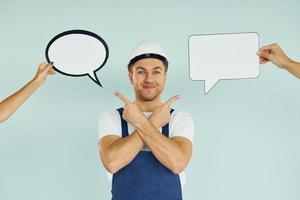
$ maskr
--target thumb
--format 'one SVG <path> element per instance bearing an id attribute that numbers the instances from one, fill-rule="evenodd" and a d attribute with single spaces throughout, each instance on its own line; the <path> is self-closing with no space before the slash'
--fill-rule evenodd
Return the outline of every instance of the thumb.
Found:
<path id="1" fill-rule="evenodd" d="M 272 55 L 269 51 L 265 51 L 261 50 L 262 51 L 258 51 L 257 55 L 263 58 L 267 58 L 265 59 L 271 60 L 272 59 Z"/>

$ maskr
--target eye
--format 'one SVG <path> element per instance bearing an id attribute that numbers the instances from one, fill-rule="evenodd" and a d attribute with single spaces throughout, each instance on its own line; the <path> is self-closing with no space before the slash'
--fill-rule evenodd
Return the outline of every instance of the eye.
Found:
<path id="1" fill-rule="evenodd" d="M 142 70 L 139 70 L 138 72 L 137 70 L 137 74 L 142 74 L 146 73 Z"/>
<path id="2" fill-rule="evenodd" d="M 161 74 L 161 72 L 159 71 L 154 71 L 153 74 Z"/>

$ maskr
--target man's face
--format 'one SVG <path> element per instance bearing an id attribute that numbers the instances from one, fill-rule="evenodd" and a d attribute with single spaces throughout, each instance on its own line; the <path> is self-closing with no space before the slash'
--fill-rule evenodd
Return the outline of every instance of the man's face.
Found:
<path id="1" fill-rule="evenodd" d="M 136 95 L 143 99 L 145 101 L 151 101 L 158 97 L 161 93 L 163 91 L 167 73 L 166 75 L 165 67 L 162 61 L 154 58 L 145 58 L 147 59 L 142 59 L 136 62 L 131 68 L 128 75 L 132 85 L 135 91 Z"/>

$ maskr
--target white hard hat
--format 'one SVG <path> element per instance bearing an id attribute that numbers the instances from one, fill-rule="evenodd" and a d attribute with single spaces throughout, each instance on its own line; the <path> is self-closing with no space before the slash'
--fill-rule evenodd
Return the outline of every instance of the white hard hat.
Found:
<path id="1" fill-rule="evenodd" d="M 160 45 L 149 39 L 146 39 L 139 42 L 132 51 L 130 55 L 130 63 L 132 64 L 139 60 L 146 58 L 154 58 L 164 61 L 168 60 L 166 58 L 167 56 L 165 51 Z"/>

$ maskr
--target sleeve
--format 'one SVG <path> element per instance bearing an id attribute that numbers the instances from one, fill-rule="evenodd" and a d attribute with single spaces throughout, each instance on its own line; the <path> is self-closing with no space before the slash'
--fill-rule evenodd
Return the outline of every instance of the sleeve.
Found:
<path id="1" fill-rule="evenodd" d="M 121 137 L 121 125 L 120 116 L 117 110 L 114 110 L 110 111 L 104 111 L 101 116 L 99 120 L 98 127 L 98 131 L 99 135 L 98 140 L 99 140 L 103 137 L 109 135 L 116 135 Z"/>
<path id="2" fill-rule="evenodd" d="M 172 137 L 179 136 L 184 137 L 188 139 L 193 143 L 194 135 L 194 124 L 193 119 L 190 114 L 184 111 L 176 112 L 176 111 L 172 114 L 173 116 L 172 118 L 171 116 L 170 127 L 170 138 Z"/>

